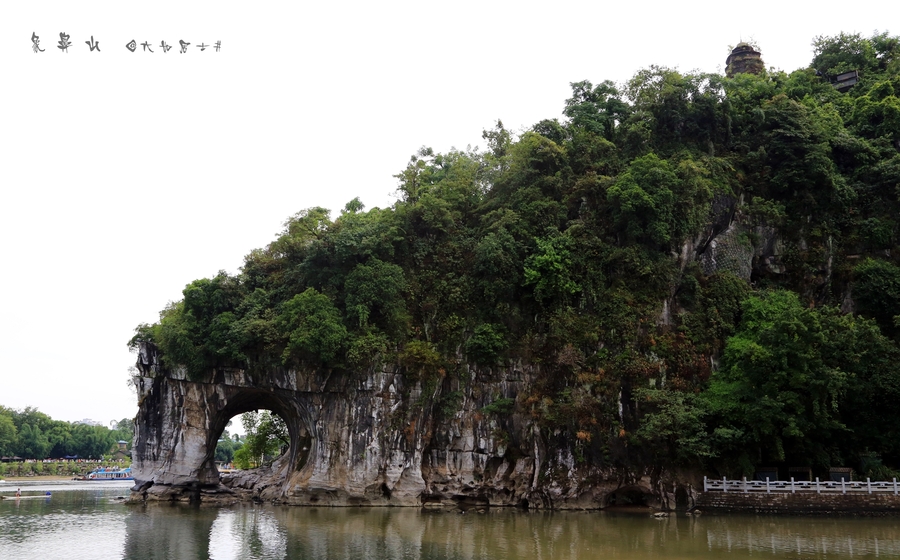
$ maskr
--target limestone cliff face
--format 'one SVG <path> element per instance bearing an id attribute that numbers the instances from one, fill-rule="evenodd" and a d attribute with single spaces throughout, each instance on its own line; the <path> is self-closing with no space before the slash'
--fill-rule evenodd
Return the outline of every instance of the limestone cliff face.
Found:
<path id="1" fill-rule="evenodd" d="M 505 505 L 554 508 L 599 508 L 626 485 L 613 471 L 581 466 L 564 446 L 550 446 L 527 414 L 484 412 L 485 407 L 501 399 L 515 399 L 526 390 L 538 372 L 534 367 L 519 366 L 498 370 L 469 369 L 467 381 L 446 378 L 427 383 L 412 381 L 391 367 L 344 375 L 326 371 L 272 371 L 258 377 L 239 370 L 219 370 L 202 382 L 187 379 L 182 373 L 162 370 L 152 347 L 143 345 L 138 362 L 140 373 L 136 380 L 140 401 L 133 452 L 135 478 L 132 499 L 182 500 L 186 499 L 219 500 L 240 495 L 298 505 Z M 291 436 L 290 450 L 267 470 L 220 479 L 214 463 L 215 444 L 230 419 L 236 415 L 255 409 L 270 409 L 285 419 Z M 658 506 L 674 506 L 674 496 L 646 480 L 628 481 L 628 489 L 655 496 Z"/>

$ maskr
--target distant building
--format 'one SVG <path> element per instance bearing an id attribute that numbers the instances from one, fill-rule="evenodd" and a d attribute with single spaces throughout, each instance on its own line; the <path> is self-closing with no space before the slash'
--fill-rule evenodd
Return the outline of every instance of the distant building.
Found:
<path id="1" fill-rule="evenodd" d="M 858 70 L 850 70 L 852 71 L 845 72 L 830 79 L 830 81 L 835 89 L 843 93 L 847 91 L 855 85 L 859 80 L 859 74 Z"/>
<path id="2" fill-rule="evenodd" d="M 126 458 L 130 457 L 131 454 L 128 448 L 129 442 L 122 440 L 116 442 L 116 447 L 112 451 L 112 460 L 122 460 Z"/>
<path id="3" fill-rule="evenodd" d="M 75 424 L 82 424 L 92 426 L 103 426 L 104 424 L 100 422 L 87 418 L 85 418 L 80 421 L 76 421 L 72 423 Z"/>
<path id="4" fill-rule="evenodd" d="M 756 50 L 753 46 L 744 42 L 740 42 L 732 51 L 726 60 L 726 76 L 731 77 L 737 74 L 745 73 L 760 74 L 764 69 L 764 65 L 760 52 Z"/>

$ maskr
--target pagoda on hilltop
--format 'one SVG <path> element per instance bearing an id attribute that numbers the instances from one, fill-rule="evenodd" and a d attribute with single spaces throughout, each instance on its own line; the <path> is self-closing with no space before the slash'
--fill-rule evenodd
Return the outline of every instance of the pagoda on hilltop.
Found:
<path id="1" fill-rule="evenodd" d="M 731 77 L 737 74 L 744 73 L 749 73 L 758 74 L 764 70 L 764 64 L 759 51 L 751 45 L 745 42 L 740 42 L 732 51 L 726 60 L 726 76 Z"/>

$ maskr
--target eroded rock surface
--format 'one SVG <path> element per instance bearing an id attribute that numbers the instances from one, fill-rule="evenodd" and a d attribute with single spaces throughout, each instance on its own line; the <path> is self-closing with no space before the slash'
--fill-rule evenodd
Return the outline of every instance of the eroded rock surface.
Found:
<path id="1" fill-rule="evenodd" d="M 197 500 L 222 504 L 250 498 L 299 505 L 383 505 L 456 507 L 493 505 L 547 508 L 597 508 L 606 506 L 606 497 L 624 484 L 613 471 L 581 465 L 570 452 L 552 442 L 552 435 L 542 435 L 529 416 L 518 412 L 519 406 L 492 413 L 491 403 L 513 403 L 539 373 L 534 368 L 520 365 L 500 370 L 469 369 L 465 381 L 446 377 L 423 382 L 389 369 L 355 373 L 278 370 L 255 376 L 240 370 L 218 370 L 206 380 L 195 381 L 160 367 L 153 347 L 144 344 L 140 351 L 137 385 L 140 401 L 133 452 L 134 487 L 131 500 Z M 240 413 L 268 408 L 285 419 L 292 441 L 288 452 L 269 468 L 219 477 L 214 461 L 215 446 L 228 421 Z M 647 479 L 641 483 L 649 495 L 655 491 Z"/>

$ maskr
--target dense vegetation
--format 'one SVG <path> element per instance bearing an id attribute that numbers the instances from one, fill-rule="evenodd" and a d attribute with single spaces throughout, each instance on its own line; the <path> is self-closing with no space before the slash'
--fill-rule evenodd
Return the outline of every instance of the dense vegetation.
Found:
<path id="1" fill-rule="evenodd" d="M 127 418 L 117 422 L 113 427 L 100 426 L 56 420 L 32 407 L 28 407 L 23 410 L 14 410 L 0 405 L 0 457 L 10 457 L 17 456 L 23 459 L 37 459 L 42 460 L 48 458 L 60 459 L 70 455 L 86 459 L 98 459 L 112 454 L 117 442 L 121 440 L 131 443 L 134 431 L 133 420 Z"/>
<path id="2" fill-rule="evenodd" d="M 285 452 L 290 443 L 290 437 L 284 420 L 269 411 L 254 411 L 243 414 L 241 420 L 245 435 L 242 440 L 237 440 L 230 446 L 233 450 L 228 461 L 233 461 L 234 467 L 240 469 L 246 469 L 269 464 L 276 458 Z M 220 441 L 216 451 L 217 461 L 223 448 L 227 449 L 227 445 Z"/>
<path id="3" fill-rule="evenodd" d="M 356 198 L 334 219 L 324 208 L 310 208 L 290 217 L 278 239 L 246 256 L 241 273 L 193 281 L 154 325 L 140 325 L 132 342 L 150 340 L 162 350 L 164 362 L 200 379 L 216 368 L 317 367 L 351 371 L 380 363 L 397 363 L 414 380 L 435 384 L 444 376 L 466 377 L 466 366 L 503 367 L 518 359 L 539 366 L 541 374 L 531 393 L 498 405 L 494 414 L 529 414 L 546 433 L 557 433 L 583 463 L 655 470 L 674 465 L 739 476 L 760 465 L 852 466 L 873 472 L 900 465 L 900 322 L 900 274 L 898 240 L 900 160 L 900 39 L 885 34 L 817 37 L 811 67 L 789 73 L 773 71 L 727 77 L 654 67 L 639 71 L 627 84 L 577 82 L 560 119 L 545 119 L 517 137 L 500 124 L 484 133 L 486 150 L 418 151 L 397 176 L 399 199 L 391 208 L 366 210 Z M 858 68 L 861 82 L 844 94 L 834 89 L 827 77 Z M 453 395 L 442 395 L 441 407 L 453 408 Z M 714 240 L 721 254 L 711 261 Z"/>

